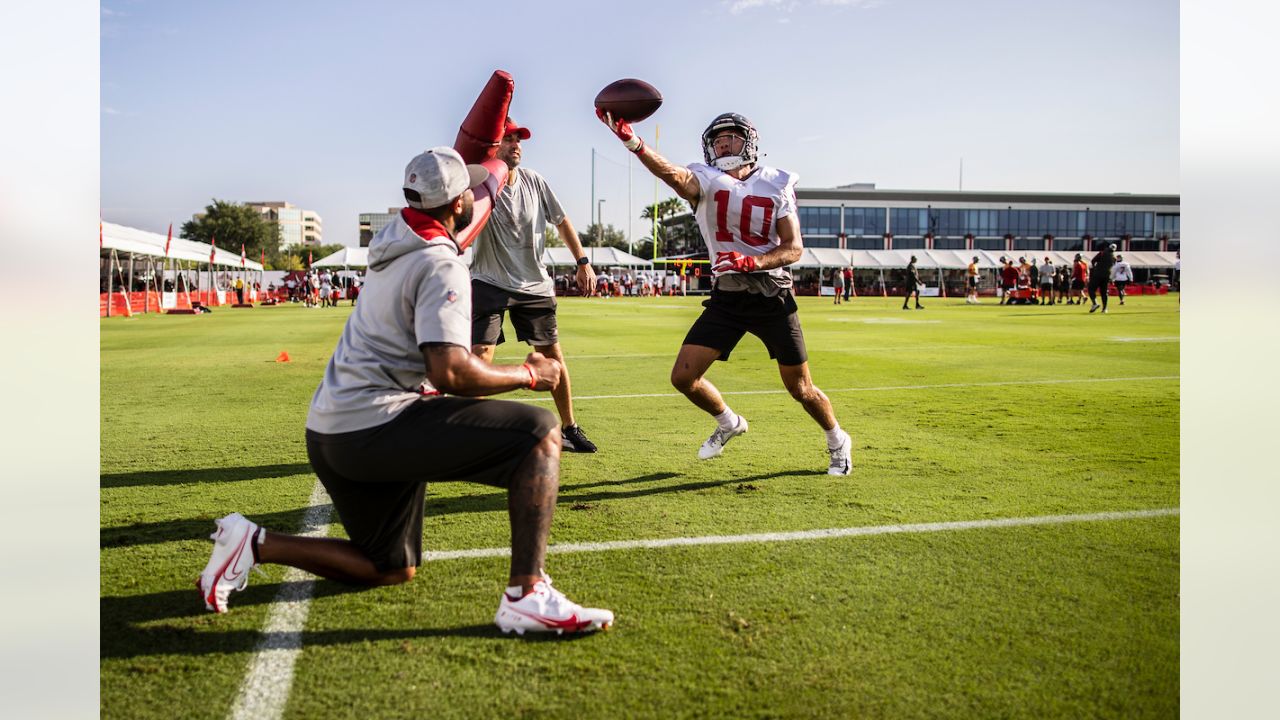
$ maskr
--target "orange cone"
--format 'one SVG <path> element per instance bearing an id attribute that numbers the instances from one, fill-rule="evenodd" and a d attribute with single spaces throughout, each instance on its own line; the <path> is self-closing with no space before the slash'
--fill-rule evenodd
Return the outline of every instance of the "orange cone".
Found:
<path id="1" fill-rule="evenodd" d="M 291 359 L 287 351 L 281 351 L 277 357 L 276 356 L 275 362 L 279 363 L 284 362 L 290 362 Z"/>

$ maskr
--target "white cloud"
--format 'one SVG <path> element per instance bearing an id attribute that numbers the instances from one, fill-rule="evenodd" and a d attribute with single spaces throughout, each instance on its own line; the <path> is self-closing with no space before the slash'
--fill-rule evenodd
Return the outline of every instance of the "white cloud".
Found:
<path id="1" fill-rule="evenodd" d="M 105 114 L 110 115 L 119 115 L 120 111 L 116 109 L 109 106 L 103 106 L 101 111 Z"/>

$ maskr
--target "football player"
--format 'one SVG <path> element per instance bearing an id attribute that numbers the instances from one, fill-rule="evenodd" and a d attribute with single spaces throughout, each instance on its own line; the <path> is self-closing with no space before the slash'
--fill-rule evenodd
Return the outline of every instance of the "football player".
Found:
<path id="1" fill-rule="evenodd" d="M 705 162 L 678 167 L 647 146 L 626 121 L 597 110 L 597 115 L 650 172 L 667 184 L 692 207 L 712 263 L 713 285 L 710 299 L 684 339 L 671 373 L 671 383 L 697 406 L 717 419 L 717 428 L 699 450 L 699 459 L 720 456 L 727 441 L 747 431 L 749 423 L 726 405 L 718 389 L 704 377 L 715 360 L 725 360 L 747 331 L 760 338 L 777 364 L 785 387 L 826 433 L 830 475 L 848 475 L 851 469 L 851 438 L 837 423 L 829 398 L 812 382 L 788 266 L 800 259 L 802 247 L 795 192 L 796 175 L 758 163 L 758 133 L 750 121 L 736 113 L 719 114 L 701 135 Z"/>

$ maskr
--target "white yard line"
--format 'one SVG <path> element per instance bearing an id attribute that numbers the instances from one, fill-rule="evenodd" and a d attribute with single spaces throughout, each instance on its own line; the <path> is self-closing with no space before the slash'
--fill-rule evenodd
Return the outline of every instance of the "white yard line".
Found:
<path id="1" fill-rule="evenodd" d="M 960 383 L 859 387 L 828 389 L 824 388 L 824 392 L 866 392 L 988 387 L 1116 382 L 1164 381 L 1181 379 L 1177 374 L 1168 376 L 1149 376 L 1094 378 L 1054 379 Z M 651 393 L 581 396 L 574 396 L 574 402 L 592 400 L 646 398 L 684 397 L 680 393 Z M 784 389 L 772 389 L 770 390 L 721 391 L 721 395 L 746 395 L 783 394 L 789 392 Z M 510 398 L 528 402 L 549 402 L 554 399 L 547 397 L 534 397 L 532 398 Z"/>
<path id="2" fill-rule="evenodd" d="M 289 567 L 263 627 L 263 637 L 255 652 L 228 717 L 237 720 L 276 720 L 282 716 L 290 693 L 294 664 L 302 648 L 302 632 L 305 626 L 314 585 L 314 575 Z M 326 537 L 328 532 L 332 507 L 322 485 L 317 481 L 310 499 L 301 534 L 310 537 Z"/>
<path id="3" fill-rule="evenodd" d="M 684 546 L 779 542 L 908 533 L 925 533 L 980 529 L 1067 524 L 1072 523 L 1139 519 L 1179 515 L 1179 508 L 1161 509 L 1067 515 L 1060 515 L 928 523 L 822 529 L 803 531 L 720 536 L 685 537 L 645 540 L 634 540 L 591 543 L 571 543 L 548 546 L 548 554 L 555 554 Z M 506 557 L 510 555 L 510 547 L 487 548 L 424 553 L 424 560 L 435 561 L 471 558 Z"/>
<path id="4" fill-rule="evenodd" d="M 1180 342 L 1180 336 L 1161 336 L 1157 337 L 1111 337 L 1112 342 Z"/>
<path id="5" fill-rule="evenodd" d="M 264 626 L 263 637 L 250 664 L 228 718 L 239 720 L 276 720 L 282 716 L 290 694 L 294 664 L 302 648 L 302 636 L 314 583 L 312 575 L 290 568 Z M 805 531 L 618 541 L 595 543 L 569 543 L 549 546 L 548 552 L 557 554 L 668 547 L 780 542 L 911 533 L 923 533 L 1153 518 L 1179 515 L 1179 508 L 1081 514 L 822 529 Z M 327 536 L 331 508 L 322 487 L 317 483 L 304 522 L 305 536 Z M 509 546 L 424 553 L 424 561 L 432 561 L 510 556 Z"/>

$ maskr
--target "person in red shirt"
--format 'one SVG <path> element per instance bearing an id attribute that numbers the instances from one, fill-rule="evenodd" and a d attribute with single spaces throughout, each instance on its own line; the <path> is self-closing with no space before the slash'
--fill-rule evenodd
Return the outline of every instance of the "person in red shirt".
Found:
<path id="1" fill-rule="evenodd" d="M 1002 292 L 1000 304 L 1005 304 L 1009 297 L 1009 293 L 1016 288 L 1019 271 L 1017 267 L 1013 264 L 1012 260 L 1002 257 L 1000 261 L 1004 264 L 1001 270 L 1001 284 Z"/>
<path id="2" fill-rule="evenodd" d="M 1071 287 L 1072 294 L 1069 297 L 1068 304 L 1083 304 L 1085 299 L 1085 293 L 1089 272 L 1088 264 L 1084 260 L 1082 255 L 1078 253 L 1074 257 L 1073 272 Z"/>

